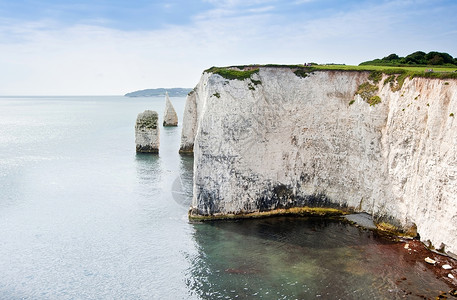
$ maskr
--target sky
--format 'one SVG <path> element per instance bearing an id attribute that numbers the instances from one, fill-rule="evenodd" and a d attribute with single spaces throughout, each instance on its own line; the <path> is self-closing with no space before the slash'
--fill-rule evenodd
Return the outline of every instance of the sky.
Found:
<path id="1" fill-rule="evenodd" d="M 440 51 L 457 57 L 457 0 L 403 0 L 399 1 L 379 0 L 174 0 L 166 1 L 138 0 L 0 0 L 0 95 L 122 95 L 128 92 L 149 88 L 194 87 L 198 82 L 203 71 L 209 67 L 248 64 L 296 64 L 308 62 L 355 64 L 394 53 L 403 56 L 416 51 Z"/>

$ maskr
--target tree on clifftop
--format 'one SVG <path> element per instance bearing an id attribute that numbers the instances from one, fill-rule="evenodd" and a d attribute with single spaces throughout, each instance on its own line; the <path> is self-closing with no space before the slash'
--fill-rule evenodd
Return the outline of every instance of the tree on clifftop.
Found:
<path id="1" fill-rule="evenodd" d="M 362 63 L 358 65 L 374 65 L 397 66 L 417 65 L 420 66 L 433 66 L 438 65 L 453 66 L 457 66 L 457 58 L 453 58 L 452 56 L 447 53 L 432 51 L 428 53 L 421 51 L 417 51 L 410 54 L 405 57 L 400 57 L 394 53 L 387 56 L 381 59 L 375 59 L 371 61 L 362 62 Z"/>

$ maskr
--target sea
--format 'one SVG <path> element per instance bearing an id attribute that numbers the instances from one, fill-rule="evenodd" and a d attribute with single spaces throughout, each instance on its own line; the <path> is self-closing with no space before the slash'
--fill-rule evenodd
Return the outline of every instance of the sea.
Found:
<path id="1" fill-rule="evenodd" d="M 162 123 L 165 97 L 131 98 L 120 96 L 39 97 L 0 97 L 0 299 L 404 299 L 433 298 L 450 288 L 426 268 L 423 261 L 410 262 L 402 245 L 380 236 L 376 232 L 353 226 L 339 220 L 284 217 L 199 223 L 189 222 L 187 215 L 192 196 L 193 156 L 178 155 L 185 97 L 170 98 L 180 118 L 178 127 L 160 127 L 160 154 L 135 154 L 134 128 L 137 115 L 147 109 L 156 110 Z"/>

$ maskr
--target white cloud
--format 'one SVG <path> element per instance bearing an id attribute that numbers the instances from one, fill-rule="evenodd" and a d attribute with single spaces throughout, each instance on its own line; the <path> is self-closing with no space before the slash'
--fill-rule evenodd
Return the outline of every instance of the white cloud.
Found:
<path id="1" fill-rule="evenodd" d="M 248 12 L 251 13 L 257 14 L 258 13 L 263 13 L 273 11 L 275 8 L 275 6 L 271 6 L 271 5 L 269 6 L 258 7 L 254 8 L 248 9 Z"/>
<path id="2" fill-rule="evenodd" d="M 403 55 L 419 49 L 428 50 L 425 46 L 433 40 L 435 50 L 446 51 L 455 56 L 449 49 L 456 49 L 456 31 L 448 31 L 444 42 L 411 30 L 403 22 L 408 16 L 395 4 L 390 3 L 338 14 L 319 19 L 308 18 L 303 21 L 288 21 L 286 16 L 274 15 L 272 6 L 262 6 L 275 1 L 247 1 L 254 4 L 252 12 L 238 13 L 236 5 L 242 5 L 240 1 L 226 1 L 224 5 L 194 17 L 191 25 L 171 26 L 159 30 L 141 31 L 122 31 L 109 28 L 104 25 L 78 25 L 67 27 L 48 21 L 23 23 L 10 20 L 0 20 L 0 62 L 0 95 L 17 94 L 120 94 L 144 88 L 163 87 L 194 87 L 203 69 L 216 65 L 264 63 L 299 63 L 314 61 L 319 63 L 334 62 L 355 64 L 365 60 L 383 56 L 393 52 Z M 432 32 L 441 32 L 437 29 L 428 29 Z"/>
<path id="3" fill-rule="evenodd" d="M 277 2 L 277 0 L 206 0 L 204 1 L 212 4 L 217 7 L 228 7 L 232 8 L 237 7 L 241 7 L 239 6 L 245 7 L 257 5 L 263 5 L 268 4 L 273 2 Z"/>
<path id="4" fill-rule="evenodd" d="M 29 30 L 15 43 L 0 43 L 0 52 L 5 54 L 0 57 L 0 61 L 3 70 L 0 74 L 0 79 L 3 83 L 0 94 L 120 94 L 136 89 L 152 87 L 167 86 L 174 83 L 181 86 L 192 86 L 197 79 L 185 66 L 182 56 L 182 52 L 188 42 L 180 33 L 172 29 L 161 32 L 124 32 L 97 26 L 75 26 L 68 28 L 45 30 Z"/>
<path id="5" fill-rule="evenodd" d="M 316 1 L 314 0 L 297 0 L 293 2 L 294 4 L 298 5 L 308 3 Z"/>
<path id="6" fill-rule="evenodd" d="M 249 45 L 245 40 L 251 38 L 254 42 L 257 31 L 254 26 L 247 30 L 243 28 L 249 20 L 240 17 L 242 24 L 212 23 L 208 21 L 199 22 L 191 27 L 172 26 L 161 30 L 136 32 L 121 31 L 98 26 L 81 25 L 61 28 L 50 26 L 45 22 L 30 24 L 12 24 L 2 28 L 3 35 L 0 45 L 2 71 L 0 75 L 1 86 L 0 94 L 121 94 L 141 88 L 179 86 L 194 87 L 203 69 L 226 62 L 236 63 L 247 51 L 242 47 Z"/>

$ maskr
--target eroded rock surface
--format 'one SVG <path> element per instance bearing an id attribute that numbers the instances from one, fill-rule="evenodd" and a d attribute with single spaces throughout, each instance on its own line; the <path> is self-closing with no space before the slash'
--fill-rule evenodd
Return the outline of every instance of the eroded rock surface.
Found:
<path id="1" fill-rule="evenodd" d="M 186 101 L 183 120 L 183 125 L 181 139 L 181 143 L 179 153 L 186 154 L 192 154 L 193 152 L 194 142 L 196 134 L 197 126 L 197 119 L 198 115 L 200 115 L 197 111 L 197 94 L 195 91 L 191 91 L 188 95 Z"/>
<path id="2" fill-rule="evenodd" d="M 163 126 L 177 126 L 178 124 L 178 119 L 177 114 L 169 98 L 168 93 L 166 93 L 166 105 L 164 113 L 164 117 Z"/>
<path id="3" fill-rule="evenodd" d="M 206 72 L 187 100 L 184 118 L 181 150 L 194 151 L 194 191 L 191 215 L 239 214 L 299 206 L 339 207 L 372 214 L 376 222 L 384 221 L 406 230 L 416 226 L 422 240 L 453 255 L 457 254 L 457 124 L 454 116 L 457 112 L 457 80 L 449 80 L 418 78 L 407 79 L 396 92 L 386 80 L 386 75 L 375 84 L 378 89 L 374 94 L 380 98 L 373 106 L 356 93 L 359 87 L 368 80 L 369 72 L 317 71 L 299 77 L 289 68 L 260 68 L 259 72 L 244 80 L 228 80 L 219 75 Z"/>
<path id="4" fill-rule="evenodd" d="M 135 134 L 136 152 L 147 153 L 159 153 L 159 137 L 158 114 L 156 111 L 147 110 L 138 115 L 136 122 L 135 129 Z"/>

